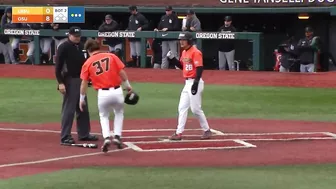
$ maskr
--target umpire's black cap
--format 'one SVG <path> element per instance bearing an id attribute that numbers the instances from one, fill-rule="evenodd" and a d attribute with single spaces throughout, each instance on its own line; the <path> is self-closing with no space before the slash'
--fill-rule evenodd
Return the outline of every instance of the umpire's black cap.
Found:
<path id="1" fill-rule="evenodd" d="M 76 26 L 74 26 L 70 28 L 68 34 L 71 35 L 77 36 L 81 36 L 81 28 Z"/>

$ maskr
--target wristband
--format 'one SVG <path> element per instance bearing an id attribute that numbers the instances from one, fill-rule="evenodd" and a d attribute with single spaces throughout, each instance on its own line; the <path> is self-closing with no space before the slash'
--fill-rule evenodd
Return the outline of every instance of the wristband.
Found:
<path id="1" fill-rule="evenodd" d="M 80 101 L 84 101 L 85 100 L 85 96 L 87 95 L 80 94 Z"/>
<path id="2" fill-rule="evenodd" d="M 125 86 L 127 87 L 131 87 L 131 86 L 128 80 L 127 80 L 125 81 L 124 82 Z"/>

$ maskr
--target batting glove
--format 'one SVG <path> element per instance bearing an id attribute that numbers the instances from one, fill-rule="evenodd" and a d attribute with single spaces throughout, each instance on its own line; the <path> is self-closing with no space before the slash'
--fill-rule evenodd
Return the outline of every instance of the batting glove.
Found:
<path id="1" fill-rule="evenodd" d="M 174 58 L 174 54 L 170 51 L 169 51 L 166 56 L 168 57 L 166 58 L 173 59 Z"/>
<path id="2" fill-rule="evenodd" d="M 199 81 L 198 83 L 198 81 L 194 81 L 193 86 L 192 84 L 191 91 L 192 95 L 193 95 L 197 94 L 198 88 Z"/>

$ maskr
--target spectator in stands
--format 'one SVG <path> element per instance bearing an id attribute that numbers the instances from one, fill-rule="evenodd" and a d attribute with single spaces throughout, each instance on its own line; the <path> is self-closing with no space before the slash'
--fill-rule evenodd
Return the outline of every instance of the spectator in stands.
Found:
<path id="1" fill-rule="evenodd" d="M 136 6 L 130 6 L 129 8 L 131 15 L 129 18 L 128 26 L 126 30 L 129 31 L 143 31 L 148 29 L 148 24 L 149 26 L 148 20 L 140 13 L 138 11 Z M 140 62 L 141 56 L 140 58 L 141 48 L 141 44 L 140 39 L 134 38 L 129 38 L 130 43 L 130 47 L 131 55 L 133 62 L 133 67 L 135 64 L 137 68 L 138 67 L 140 66 Z"/>
<path id="2" fill-rule="evenodd" d="M 55 42 L 56 50 L 57 50 L 60 45 L 64 42 L 67 41 L 68 38 L 65 36 L 54 36 L 53 38 Z M 53 30 L 58 31 L 60 29 L 68 29 L 68 25 L 66 24 L 62 24 L 55 23 L 51 24 L 51 26 Z"/>
<path id="3" fill-rule="evenodd" d="M 103 24 L 98 28 L 99 32 L 111 32 L 115 31 L 120 30 L 120 28 L 118 22 L 115 21 L 110 14 L 109 14 L 105 16 L 105 20 Z M 110 52 L 115 54 L 116 55 L 121 59 L 122 59 L 122 39 L 120 38 L 105 38 L 105 40 L 108 46 L 109 46 L 109 50 Z"/>
<path id="4" fill-rule="evenodd" d="M 197 17 L 194 11 L 192 10 L 188 10 L 187 13 L 187 19 L 186 26 L 182 27 L 182 31 L 185 31 L 194 32 L 203 30 L 201 28 L 201 23 L 199 19 Z"/>
<path id="5" fill-rule="evenodd" d="M 8 36 L 10 37 L 8 42 L 5 44 L 7 48 L 7 52 L 9 52 L 10 62 L 16 65 L 19 59 L 19 49 L 18 49 L 21 36 Z M 8 29 L 21 28 L 21 24 L 16 24 L 12 23 L 12 9 L 11 7 L 7 7 L 5 10 L 5 12 L 1 19 L 1 28 L 4 29 Z"/>
<path id="6" fill-rule="evenodd" d="M 234 42 L 235 41 L 227 39 L 229 40 L 220 40 L 219 43 L 220 43 L 219 46 L 218 58 L 219 70 L 225 70 L 226 68 L 226 63 L 227 63 L 229 70 L 232 71 L 237 70 L 235 69 L 234 60 L 235 50 L 234 46 Z M 236 32 L 236 28 L 232 25 L 232 17 L 230 16 L 226 16 L 224 19 L 224 25 L 223 25 L 219 28 L 219 32 Z"/>
<path id="7" fill-rule="evenodd" d="M 179 25 L 179 21 L 177 16 L 173 11 L 172 7 L 171 6 L 167 6 L 165 12 L 166 10 L 166 14 L 162 16 L 158 25 L 158 27 L 153 31 L 160 31 L 164 32 L 171 31 L 179 31 L 180 27 Z M 161 68 L 164 69 L 168 69 L 169 67 L 169 63 L 166 57 L 166 54 L 170 51 L 173 53 L 174 57 L 178 58 L 177 57 L 177 50 L 178 48 L 176 39 L 162 39 L 162 59 Z"/>

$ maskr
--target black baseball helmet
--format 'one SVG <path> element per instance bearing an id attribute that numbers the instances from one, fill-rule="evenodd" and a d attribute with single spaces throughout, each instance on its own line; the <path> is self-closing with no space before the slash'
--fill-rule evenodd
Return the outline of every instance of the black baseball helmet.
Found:
<path id="1" fill-rule="evenodd" d="M 138 103 L 139 99 L 140 98 L 138 94 L 134 92 L 130 92 L 132 93 L 128 93 L 125 97 L 124 99 L 124 103 L 125 103 L 129 105 L 136 105 Z"/>
<path id="2" fill-rule="evenodd" d="M 190 44 L 194 43 L 193 42 L 193 37 L 192 33 L 188 32 L 183 32 L 179 34 L 178 39 L 181 40 L 187 40 L 189 43 Z"/>

